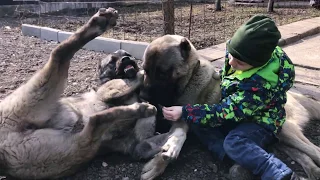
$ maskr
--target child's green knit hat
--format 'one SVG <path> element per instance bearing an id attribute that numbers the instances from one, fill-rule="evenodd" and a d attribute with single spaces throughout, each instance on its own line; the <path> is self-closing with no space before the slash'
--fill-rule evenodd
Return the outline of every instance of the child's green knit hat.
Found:
<path id="1" fill-rule="evenodd" d="M 274 21 L 270 18 L 266 16 L 262 15 L 256 15 L 252 17 L 237 30 L 231 39 L 230 43 L 227 43 L 227 48 L 229 53 L 234 57 L 255 67 L 261 66 L 268 62 L 271 57 L 272 53 L 277 45 L 281 35 Z"/>

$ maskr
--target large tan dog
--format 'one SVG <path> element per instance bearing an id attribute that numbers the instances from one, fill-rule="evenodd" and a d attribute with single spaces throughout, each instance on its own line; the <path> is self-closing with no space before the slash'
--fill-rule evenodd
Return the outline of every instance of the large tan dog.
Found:
<path id="1" fill-rule="evenodd" d="M 176 35 L 166 35 L 153 41 L 147 48 L 144 55 L 144 60 L 143 67 L 145 71 L 144 89 L 140 96 L 155 105 L 160 104 L 166 106 L 191 104 L 200 103 L 214 104 L 219 102 L 220 94 L 220 81 L 219 76 L 209 61 L 201 60 L 196 50 L 189 40 L 183 37 Z M 287 114 L 287 119 L 279 136 L 280 142 L 277 147 L 288 154 L 294 160 L 301 164 L 310 179 L 316 179 L 320 177 L 320 148 L 309 141 L 303 134 L 303 130 L 307 123 L 312 119 L 320 119 L 320 104 L 314 100 L 293 92 L 287 92 L 288 101 L 285 107 Z M 163 147 L 163 152 L 159 153 L 156 157 L 146 164 L 143 170 L 142 179 L 153 179 L 162 173 L 170 161 L 177 158 L 184 143 L 188 129 L 188 125 L 182 121 L 174 122 L 170 130 L 171 136 Z"/>
<path id="2" fill-rule="evenodd" d="M 87 43 L 115 25 L 118 16 L 117 11 L 111 8 L 107 9 L 101 8 L 86 24 L 73 35 L 55 48 L 51 53 L 50 58 L 45 66 L 41 69 L 24 84 L 0 102 L 0 170 L 7 175 L 24 179 L 52 179 L 72 174 L 82 165 L 91 160 L 97 153 L 102 144 L 108 149 L 127 153 L 132 152 L 138 156 L 142 150 L 138 144 L 155 133 L 152 130 L 156 112 L 155 106 L 145 103 L 137 103 L 139 94 L 135 91 L 143 84 L 143 73 L 138 73 L 134 79 L 114 79 L 104 84 L 95 91 L 89 92 L 76 97 L 61 98 L 67 79 L 70 61 L 75 53 Z M 141 129 L 146 130 L 145 126 L 152 129 L 146 135 Z"/>

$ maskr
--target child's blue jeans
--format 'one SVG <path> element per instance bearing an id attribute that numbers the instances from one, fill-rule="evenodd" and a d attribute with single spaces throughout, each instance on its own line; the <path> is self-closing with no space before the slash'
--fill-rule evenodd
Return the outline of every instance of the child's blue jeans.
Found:
<path id="1" fill-rule="evenodd" d="M 227 156 L 238 164 L 252 172 L 253 174 L 261 176 L 261 180 L 280 180 L 291 175 L 292 174 L 292 170 L 280 160 L 272 154 L 265 151 L 266 147 L 278 141 L 274 134 L 256 123 L 249 123 L 231 124 L 231 123 L 219 127 L 211 128 L 202 127 L 197 125 L 191 125 L 191 131 L 195 133 L 198 137 L 218 159 L 223 160 L 227 154 Z"/>

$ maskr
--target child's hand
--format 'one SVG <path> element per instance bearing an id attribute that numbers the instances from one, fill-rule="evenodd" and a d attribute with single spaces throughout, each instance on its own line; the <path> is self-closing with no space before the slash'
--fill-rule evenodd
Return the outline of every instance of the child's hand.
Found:
<path id="1" fill-rule="evenodd" d="M 163 110 L 163 115 L 165 119 L 173 121 L 176 121 L 181 118 L 182 112 L 182 106 L 173 106 L 171 107 L 163 107 L 162 112 Z"/>

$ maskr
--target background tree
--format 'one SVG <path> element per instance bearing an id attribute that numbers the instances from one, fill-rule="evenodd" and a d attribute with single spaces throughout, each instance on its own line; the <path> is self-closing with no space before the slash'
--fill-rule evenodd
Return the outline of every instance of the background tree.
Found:
<path id="1" fill-rule="evenodd" d="M 164 34 L 174 34 L 175 30 L 174 29 L 174 0 L 162 0 L 162 8 L 164 24 L 163 30 L 164 28 Z"/>
<path id="2" fill-rule="evenodd" d="M 221 11 L 222 10 L 221 5 L 221 0 L 216 0 L 215 3 L 215 11 Z"/>
<path id="3" fill-rule="evenodd" d="M 267 8 L 269 13 L 272 12 L 274 12 L 274 0 L 269 0 L 268 5 L 268 7 Z"/>

